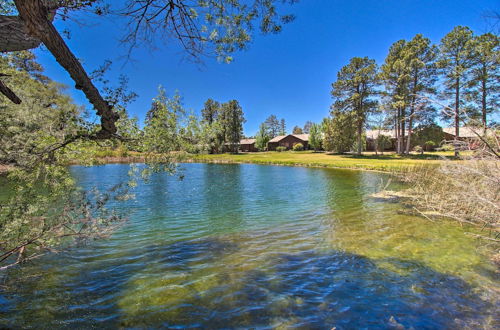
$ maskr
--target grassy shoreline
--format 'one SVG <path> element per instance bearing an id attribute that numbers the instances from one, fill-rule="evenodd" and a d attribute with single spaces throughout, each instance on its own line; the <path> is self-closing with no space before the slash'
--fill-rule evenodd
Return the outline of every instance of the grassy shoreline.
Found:
<path id="1" fill-rule="evenodd" d="M 420 154 L 414 154 L 402 156 L 394 153 L 375 154 L 371 152 L 366 152 L 360 156 L 349 154 L 345 154 L 341 155 L 322 152 L 304 151 L 300 152 L 286 151 L 287 152 L 262 152 L 231 154 L 227 153 L 223 154 L 178 154 L 178 161 L 181 163 L 207 163 L 230 164 L 250 164 L 284 166 L 312 167 L 317 168 L 331 168 L 370 171 L 385 172 L 395 172 L 402 171 L 411 167 L 420 166 L 437 166 L 444 159 L 453 159 L 453 152 L 436 152 Z M 103 156 L 98 155 L 95 159 L 94 165 L 112 164 L 119 163 L 145 163 L 145 157 L 142 153 L 134 152 L 129 152 L 125 155 L 114 151 L 109 151 Z M 0 175 L 6 175 L 12 166 L 0 166 Z M 80 165 L 81 163 L 77 161 L 71 161 L 67 165 Z"/>
<path id="2" fill-rule="evenodd" d="M 324 153 L 316 153 L 311 151 L 295 152 L 287 151 L 289 152 L 266 152 L 250 153 L 228 154 L 216 154 L 188 155 L 186 159 L 188 162 L 211 163 L 242 164 L 246 163 L 250 164 L 309 167 L 346 169 L 375 171 L 384 172 L 390 172 L 401 171 L 410 167 L 419 166 L 437 166 L 443 159 L 443 157 L 450 158 L 451 155 L 444 153 L 429 153 L 422 155 L 414 155 L 402 156 L 391 153 L 387 153 L 383 155 L 376 155 L 372 153 L 366 153 L 361 156 L 353 155 L 349 154 L 343 155 Z"/>

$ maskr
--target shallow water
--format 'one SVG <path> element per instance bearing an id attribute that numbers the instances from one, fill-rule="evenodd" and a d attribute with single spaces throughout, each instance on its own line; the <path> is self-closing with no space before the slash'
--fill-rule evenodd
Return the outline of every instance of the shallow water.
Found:
<path id="1" fill-rule="evenodd" d="M 165 174 L 154 174 L 149 184 L 141 183 L 135 190 L 135 199 L 113 205 L 128 215 L 129 221 L 111 238 L 62 254 L 52 255 L 11 271 L 0 292 L 0 325 L 12 327 L 81 327 L 258 328 L 386 328 L 390 327 L 421 328 L 498 327 L 498 276 L 478 242 L 463 233 L 463 229 L 453 223 L 436 223 L 398 213 L 400 205 L 375 201 L 369 197 L 387 177 L 379 173 L 338 170 L 247 165 L 183 164 L 184 180 Z M 81 187 L 89 189 L 96 184 L 101 190 L 127 179 L 128 165 L 107 165 L 94 167 L 71 167 Z"/>

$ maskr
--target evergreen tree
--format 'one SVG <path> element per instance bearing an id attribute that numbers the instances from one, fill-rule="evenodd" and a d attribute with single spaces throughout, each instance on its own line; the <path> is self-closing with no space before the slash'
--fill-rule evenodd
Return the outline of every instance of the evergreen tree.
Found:
<path id="1" fill-rule="evenodd" d="M 204 107 L 201 112 L 203 121 L 208 125 L 204 129 L 207 134 L 203 135 L 213 140 L 206 141 L 208 145 L 210 145 L 209 153 L 214 153 L 218 151 L 223 138 L 220 138 L 224 135 L 220 132 L 217 132 L 220 130 L 221 126 L 217 123 L 219 119 L 219 114 L 221 106 L 219 102 L 212 100 L 214 99 L 209 99 L 204 103 Z"/>
<path id="2" fill-rule="evenodd" d="M 335 110 L 331 114 L 331 118 L 326 118 L 323 120 L 322 127 L 324 136 L 323 141 L 323 148 L 327 151 L 332 151 L 338 153 L 343 153 L 349 151 L 353 145 L 356 139 L 356 120 L 354 113 Z"/>
<path id="3" fill-rule="evenodd" d="M 281 129 L 280 122 L 275 115 L 270 115 L 265 121 L 266 126 L 268 130 L 268 137 L 269 135 L 272 139 L 273 138 L 279 135 Z"/>
<path id="4" fill-rule="evenodd" d="M 454 113 L 449 115 L 454 117 L 455 135 L 455 139 L 458 139 L 461 116 L 461 107 L 463 102 L 462 93 L 463 86 L 468 83 L 470 70 L 473 64 L 473 33 L 468 27 L 458 26 L 442 38 L 440 46 L 440 56 L 438 64 L 442 71 L 445 89 L 444 92 L 445 97 L 454 99 L 452 108 Z M 458 156 L 458 147 L 456 144 L 455 149 L 455 156 Z"/>
<path id="5" fill-rule="evenodd" d="M 229 147 L 230 151 L 237 153 L 240 140 L 243 136 L 243 124 L 245 121 L 243 111 L 237 100 L 232 100 L 222 105 L 221 110 L 222 110 L 223 116 L 221 123 L 224 128 L 223 129 L 225 136 L 225 142 Z"/>
<path id="6" fill-rule="evenodd" d="M 201 112 L 202 114 L 202 119 L 208 123 L 208 124 L 212 124 L 213 122 L 217 120 L 218 112 L 219 112 L 220 106 L 219 102 L 213 100 L 213 99 L 209 99 L 204 103 L 204 107 Z"/>
<path id="7" fill-rule="evenodd" d="M 386 100 L 385 105 L 386 110 L 392 112 L 396 139 L 397 140 L 396 149 L 397 153 L 403 153 L 403 146 L 405 139 L 407 116 L 407 108 L 410 101 L 410 92 L 409 88 L 410 74 L 408 55 L 408 48 L 406 40 L 399 40 L 391 45 L 389 52 L 381 68 L 380 77 L 385 86 L 385 90 L 383 94 Z"/>
<path id="8" fill-rule="evenodd" d="M 8 76 L 2 77 L 24 101 L 20 104 L 15 104 L 0 94 L 0 164 L 13 166 L 8 176 L 8 183 L 12 185 L 13 194 L 3 194 L 0 209 L 0 264 L 6 267 L 38 257 L 53 249 L 54 245 L 63 244 L 68 245 L 73 237 L 80 242 L 108 235 L 111 227 L 116 226 L 122 217 L 114 214 L 110 216 L 103 211 L 109 198 L 88 199 L 77 187 L 67 165 L 71 161 L 77 161 L 83 164 L 91 164 L 95 151 L 95 142 L 82 138 L 97 130 L 96 125 L 86 122 L 82 116 L 83 109 L 74 103 L 70 96 L 65 94 L 65 87 L 47 78 L 41 79 L 43 69 L 36 61 L 34 55 L 23 52 L 6 55 L 0 54 L 0 72 Z M 0 184 L 3 193 L 7 183 Z M 115 187 L 116 192 L 121 188 Z"/>
<path id="9" fill-rule="evenodd" d="M 269 142 L 270 138 L 268 134 L 268 129 L 265 123 L 262 123 L 259 128 L 259 130 L 255 137 L 256 139 L 255 144 L 256 148 L 260 151 L 264 151 L 267 147 L 267 143 Z"/>
<path id="10" fill-rule="evenodd" d="M 292 129 L 292 134 L 302 134 L 304 133 L 301 127 L 298 126 L 294 126 L 293 131 Z"/>
<path id="11" fill-rule="evenodd" d="M 482 126 L 486 129 L 488 123 L 487 116 L 497 111 L 500 105 L 500 55 L 499 36 L 489 33 L 475 37 L 472 43 L 472 67 L 470 81 L 468 85 L 467 98 L 472 102 L 474 110 L 481 119 Z"/>
<path id="12" fill-rule="evenodd" d="M 303 131 L 305 134 L 309 134 L 310 132 L 310 130 L 313 124 L 311 121 L 306 121 L 305 125 L 304 123 Z"/>
<path id="13" fill-rule="evenodd" d="M 417 97 L 435 94 L 435 90 L 434 86 L 437 79 L 436 60 L 438 54 L 438 50 L 436 46 L 432 45 L 429 39 L 418 33 L 415 37 L 406 44 L 405 56 L 407 57 L 407 61 L 409 72 L 409 77 L 410 109 L 408 123 L 408 135 L 406 147 L 406 153 L 409 153 L 411 146 L 411 139 L 414 121 L 418 120 L 425 121 L 432 110 L 424 99 Z"/>
<path id="14" fill-rule="evenodd" d="M 377 93 L 375 88 L 377 83 L 377 66 L 374 60 L 367 58 L 355 57 L 351 59 L 349 64 L 343 67 L 337 75 L 337 81 L 332 84 L 332 94 L 334 101 L 332 108 L 332 113 L 339 117 L 339 113 L 349 113 L 352 117 L 357 130 L 358 148 L 357 153 L 361 155 L 362 149 L 362 134 L 368 115 L 376 110 L 377 102 L 374 97 Z"/>
<path id="15" fill-rule="evenodd" d="M 285 120 L 283 117 L 280 122 L 280 131 L 279 135 L 283 135 L 281 136 L 287 135 L 286 130 L 286 125 Z"/>

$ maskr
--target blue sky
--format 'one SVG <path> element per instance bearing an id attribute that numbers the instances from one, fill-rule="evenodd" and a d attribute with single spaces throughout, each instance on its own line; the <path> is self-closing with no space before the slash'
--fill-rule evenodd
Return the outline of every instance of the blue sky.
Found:
<path id="1" fill-rule="evenodd" d="M 202 65 L 186 60 L 178 45 L 171 41 L 166 44 L 158 43 L 156 51 L 141 47 L 133 53 L 133 61 L 122 61 L 126 50 L 119 42 L 123 27 L 120 21 L 102 20 L 85 21 L 85 26 L 64 22 L 57 22 L 58 29 L 68 28 L 72 31 L 68 44 L 87 70 L 95 69 L 107 59 L 115 61 L 109 77 L 115 78 L 122 73 L 130 77 L 130 89 L 140 94 L 138 100 L 128 107 L 129 113 L 143 119 L 160 84 L 164 86 L 171 96 L 177 89 L 183 97 L 185 107 L 199 113 L 206 99 L 211 98 L 223 102 L 236 98 L 242 106 L 247 120 L 244 126 L 246 135 L 254 135 L 260 125 L 271 113 L 286 119 L 288 130 L 297 125 L 302 126 L 307 119 L 317 123 L 329 113 L 331 83 L 335 80 L 337 71 L 354 56 L 368 56 L 382 63 L 390 45 L 400 39 L 409 39 L 420 32 L 436 43 L 456 25 L 467 25 L 479 34 L 488 31 L 488 25 L 483 16 L 488 11 L 495 10 L 500 11 L 500 2 L 496 0 L 367 0 L 352 1 L 346 0 L 302 0 L 297 4 L 285 7 L 286 12 L 296 15 L 296 20 L 285 27 L 282 33 L 275 35 L 263 35 L 256 33 L 248 50 L 234 54 L 234 61 L 230 64 L 220 63 L 214 58 L 206 58 Z M 49 52 L 38 49 L 37 53 L 48 74 L 52 79 L 74 86 L 67 74 L 53 59 Z M 80 104 L 87 104 L 82 94 L 70 87 L 69 92 Z"/>

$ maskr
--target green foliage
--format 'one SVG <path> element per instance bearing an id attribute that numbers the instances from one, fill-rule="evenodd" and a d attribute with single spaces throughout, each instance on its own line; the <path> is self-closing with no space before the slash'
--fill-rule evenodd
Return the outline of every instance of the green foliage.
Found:
<path id="1" fill-rule="evenodd" d="M 265 120 L 264 124 L 266 125 L 267 131 L 267 135 L 271 138 L 273 138 L 279 135 L 281 130 L 280 122 L 276 116 L 275 115 L 271 115 Z"/>
<path id="2" fill-rule="evenodd" d="M 225 136 L 225 142 L 228 146 L 231 152 L 237 153 L 240 140 L 243 138 L 243 124 L 245 121 L 243 111 L 237 100 L 232 100 L 228 102 L 223 104 L 222 103 L 220 119 L 223 129 Z"/>
<path id="3" fill-rule="evenodd" d="M 379 134 L 377 137 L 375 142 L 377 146 L 377 150 L 383 153 L 385 149 L 389 148 L 391 146 L 391 142 L 390 137 L 382 134 Z"/>
<path id="4" fill-rule="evenodd" d="M 0 94 L 0 107 L 1 111 L 0 122 L 0 163 L 14 165 L 28 170 L 41 161 L 49 161 L 66 158 L 68 150 L 59 150 L 58 146 L 66 141 L 68 137 L 88 131 L 91 127 L 86 127 L 80 117 L 81 108 L 75 105 L 71 99 L 63 93 L 65 87 L 49 80 L 39 81 L 39 75 L 43 69 L 35 61 L 34 56 L 26 56 L 26 52 L 22 52 L 0 57 L 0 72 L 10 75 L 8 82 L 24 101 L 19 106 L 12 103 Z M 18 68 L 17 64 L 24 61 L 25 67 L 38 68 L 34 71 L 29 72 Z M 71 157 L 77 157 L 74 153 Z"/>
<path id="5" fill-rule="evenodd" d="M 197 135 L 198 141 L 194 141 L 190 142 L 202 147 L 197 149 L 200 151 L 207 151 L 211 153 L 217 153 L 228 150 L 234 152 L 238 151 L 239 142 L 243 136 L 243 124 L 245 121 L 243 111 L 237 100 L 233 100 L 222 104 L 209 98 L 205 103 L 202 113 L 202 122 L 198 123 L 199 126 L 197 130 L 200 133 Z M 189 151 L 187 147 L 183 149 Z"/>
<path id="6" fill-rule="evenodd" d="M 455 148 L 453 144 L 444 143 L 446 144 L 442 144 L 439 148 L 436 148 L 437 151 L 443 151 L 447 152 L 455 150 Z"/>
<path id="7" fill-rule="evenodd" d="M 431 151 L 434 150 L 434 149 L 437 144 L 433 141 L 426 141 L 424 144 L 424 146 L 427 151 Z"/>
<path id="8" fill-rule="evenodd" d="M 202 115 L 202 119 L 209 124 L 210 124 L 214 123 L 217 119 L 218 114 L 220 110 L 220 103 L 211 99 L 209 99 L 205 102 L 203 110 L 201 111 Z"/>
<path id="9" fill-rule="evenodd" d="M 304 123 L 303 131 L 305 134 L 309 134 L 310 132 L 311 126 L 314 124 L 310 121 L 306 121 L 305 125 Z"/>
<path id="10" fill-rule="evenodd" d="M 304 149 L 304 147 L 302 143 L 297 143 L 293 145 L 293 151 L 303 151 Z"/>
<path id="11" fill-rule="evenodd" d="M 351 148 L 352 151 L 357 151 L 359 155 L 359 150 L 364 151 L 366 150 L 366 136 L 364 133 L 361 135 L 361 139 L 355 139 L 355 140 Z"/>
<path id="12" fill-rule="evenodd" d="M 141 1 L 127 1 L 122 5 L 106 1 L 96 6 L 105 8 L 99 12 L 117 14 L 127 19 L 129 26 L 133 27 L 122 39 L 129 43 L 134 48 L 142 43 L 151 44 L 158 37 L 178 40 L 188 54 L 195 57 L 205 54 L 216 54 L 219 59 L 228 62 L 232 61 L 231 53 L 244 49 L 251 41 L 251 32 L 257 25 L 262 33 L 279 33 L 282 29 L 282 25 L 293 20 L 293 15 L 279 15 L 276 5 L 282 0 L 253 1 L 231 0 L 209 0 L 186 2 L 175 2 L 175 6 L 166 6 L 162 0 L 153 0 L 146 6 Z M 296 1 L 291 0 L 290 4 Z"/>
<path id="13" fill-rule="evenodd" d="M 472 63 L 472 67 L 466 91 L 466 100 L 469 101 L 468 108 L 468 115 L 474 118 L 479 118 L 485 128 L 488 124 L 487 116 L 499 111 L 500 103 L 498 93 L 500 90 L 500 40 L 498 36 L 491 33 L 487 33 L 477 36 L 471 41 Z"/>
<path id="14" fill-rule="evenodd" d="M 168 153 L 172 151 L 176 151 L 181 149 L 182 139 L 182 135 L 184 132 L 184 126 L 188 118 L 185 110 L 182 105 L 181 97 L 177 91 L 172 98 L 168 98 L 164 88 L 160 85 L 158 96 L 154 98 L 151 108 L 146 115 L 146 120 L 144 130 L 144 140 L 143 142 L 145 151 L 149 153 Z"/>
<path id="15" fill-rule="evenodd" d="M 332 96 L 334 100 L 332 107 L 332 116 L 334 113 L 338 117 L 340 113 L 346 113 L 356 128 L 359 142 L 361 139 L 362 131 L 366 122 L 368 115 L 376 111 L 377 107 L 377 100 L 373 97 L 377 94 L 376 87 L 378 83 L 377 66 L 374 60 L 367 58 L 355 57 L 351 59 L 349 64 L 341 68 L 337 75 L 337 81 L 332 84 Z M 358 153 L 361 153 L 361 143 L 359 143 L 358 149 Z M 344 145 L 340 149 L 344 150 Z"/>
<path id="16" fill-rule="evenodd" d="M 278 146 L 277 148 L 276 146 L 276 151 L 279 152 L 283 152 L 287 150 L 287 148 L 283 146 Z"/>
<path id="17" fill-rule="evenodd" d="M 260 125 L 258 133 L 257 133 L 255 138 L 256 138 L 255 144 L 256 148 L 260 151 L 263 151 L 267 149 L 267 143 L 269 142 L 270 138 L 268 134 L 268 129 L 265 122 Z"/>
<path id="18" fill-rule="evenodd" d="M 280 122 L 280 130 L 279 135 L 287 135 L 286 130 L 286 123 L 284 118 L 282 118 Z"/>
<path id="19" fill-rule="evenodd" d="M 444 133 L 441 127 L 435 124 L 428 125 L 421 125 L 417 127 L 414 131 L 413 138 L 413 144 L 423 146 L 428 142 L 432 142 L 434 146 L 440 145 L 444 138 Z"/>
<path id="20" fill-rule="evenodd" d="M 40 255 L 57 247 L 71 242 L 105 236 L 124 219 L 111 213 L 104 208 L 109 198 L 103 195 L 90 197 L 76 188 L 66 165 L 68 161 L 77 161 L 83 164 L 91 163 L 95 154 L 96 146 L 95 142 L 79 138 L 92 132 L 96 127 L 87 123 L 81 117 L 81 108 L 75 105 L 69 96 L 65 95 L 63 86 L 51 81 L 42 75 L 43 69 L 36 61 L 34 55 L 26 52 L 19 52 L 0 57 L 0 72 L 9 74 L 8 82 L 22 98 L 23 102 L 17 106 L 0 95 L 0 164 L 13 165 L 13 170 L 9 172 L 8 180 L 12 185 L 12 193 L 8 199 L 0 205 L 0 262 L 14 264 Z M 116 188 L 115 193 L 122 189 Z M 107 145 L 112 146 L 111 140 Z M 123 148 L 122 153 L 128 152 Z"/>
<path id="21" fill-rule="evenodd" d="M 304 133 L 301 127 L 298 126 L 294 126 L 293 131 L 292 129 L 292 134 L 302 134 Z"/>
<path id="22" fill-rule="evenodd" d="M 91 196 L 87 193 L 77 190 L 65 166 L 41 164 L 28 172 L 21 169 L 16 169 L 10 172 L 8 179 L 15 187 L 11 198 L 0 206 L 0 262 L 8 263 L 5 267 L 40 256 L 59 247 L 63 247 L 75 241 L 79 242 L 108 236 L 125 218 L 111 212 L 105 207 L 110 198 L 111 194 L 95 192 Z M 125 186 L 112 188 L 114 197 L 126 198 L 127 190 Z"/>
<path id="23" fill-rule="evenodd" d="M 313 123 L 312 122 L 309 132 L 309 143 L 310 147 L 316 151 L 321 150 L 322 140 L 321 126 L 317 124 Z"/>
<path id="24" fill-rule="evenodd" d="M 444 86 L 443 93 L 446 98 L 450 100 L 450 104 L 452 104 L 453 111 L 445 111 L 444 117 L 449 119 L 454 117 L 460 120 L 461 114 L 461 110 L 464 101 L 461 95 L 461 91 L 464 84 L 467 80 L 467 75 L 473 64 L 473 32 L 467 27 L 457 25 L 454 29 L 442 38 L 440 46 L 440 54 L 438 64 L 444 79 Z M 456 121 L 454 125 L 458 126 L 460 122 Z"/>
<path id="25" fill-rule="evenodd" d="M 473 43 L 473 33 L 470 28 L 462 26 L 456 26 L 454 29 L 442 38 L 440 46 L 440 55 L 438 63 L 446 80 L 446 85 L 450 88 L 456 88 L 456 80 L 465 77 L 473 62 L 472 53 L 474 44 Z"/>
<path id="26" fill-rule="evenodd" d="M 431 44 L 429 39 L 417 34 L 411 41 L 400 40 L 391 45 L 389 52 L 381 69 L 380 77 L 384 84 L 385 88 L 383 94 L 385 102 L 384 107 L 396 123 L 397 127 L 400 132 L 406 132 L 408 127 L 413 127 L 415 121 L 428 121 L 429 115 L 433 116 L 433 108 L 428 106 L 428 102 L 424 97 L 435 92 L 434 88 L 434 84 L 437 78 L 435 62 L 437 54 L 437 48 Z M 403 153 L 410 150 L 409 140 L 407 140 L 406 149 L 403 145 L 404 142 L 402 134 L 398 139 L 397 146 L 398 152 Z"/>
<path id="27" fill-rule="evenodd" d="M 325 118 L 323 122 L 323 129 L 324 135 L 323 144 L 323 148 L 328 151 L 332 151 L 338 153 L 343 153 L 349 151 L 355 142 L 356 135 L 355 120 L 353 114 L 348 112 L 334 111 L 331 118 Z"/>

